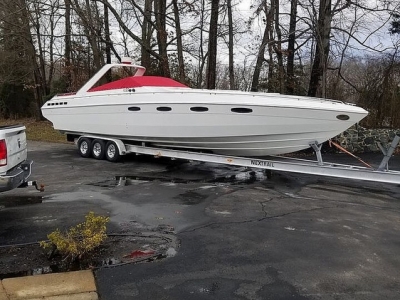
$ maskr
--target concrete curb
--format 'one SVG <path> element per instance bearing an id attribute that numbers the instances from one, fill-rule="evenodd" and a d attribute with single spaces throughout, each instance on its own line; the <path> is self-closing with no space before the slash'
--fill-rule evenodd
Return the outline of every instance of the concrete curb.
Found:
<path id="1" fill-rule="evenodd" d="M 29 276 L 16 278 L 5 279 L 0 282 L 0 300 L 28 299 L 33 300 L 39 299 L 56 300 L 97 300 L 98 298 L 95 282 L 93 274 L 89 269 L 84 271 L 80 271 Z"/>

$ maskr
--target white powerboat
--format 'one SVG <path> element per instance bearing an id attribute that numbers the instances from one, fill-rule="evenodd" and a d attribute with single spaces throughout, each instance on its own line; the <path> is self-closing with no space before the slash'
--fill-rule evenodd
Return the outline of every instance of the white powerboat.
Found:
<path id="1" fill-rule="evenodd" d="M 76 93 L 57 95 L 43 105 L 42 110 L 43 116 L 52 122 L 55 129 L 68 135 L 69 139 L 89 135 L 118 139 L 128 143 L 148 143 L 152 146 L 203 151 L 219 154 L 241 156 L 262 156 L 284 154 L 308 148 L 312 142 L 322 143 L 339 134 L 366 116 L 368 112 L 359 107 L 338 101 L 298 96 L 292 96 L 268 93 L 258 93 L 227 90 L 209 90 L 193 89 L 171 79 L 162 77 L 144 76 L 145 67 L 122 63 L 105 65 Z M 95 84 L 112 68 L 121 68 L 116 75 L 121 76 L 121 70 L 133 70 L 129 77 L 117 80 L 99 86 Z"/>

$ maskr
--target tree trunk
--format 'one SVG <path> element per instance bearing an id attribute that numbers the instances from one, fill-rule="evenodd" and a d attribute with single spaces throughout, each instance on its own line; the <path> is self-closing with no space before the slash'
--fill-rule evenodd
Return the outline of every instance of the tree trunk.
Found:
<path id="1" fill-rule="evenodd" d="M 208 56 L 207 72 L 206 77 L 207 80 L 206 85 L 207 89 L 215 89 L 216 85 L 216 67 L 217 45 L 218 23 L 219 0 L 212 0 L 211 5 L 210 27 L 209 32 Z"/>
<path id="2" fill-rule="evenodd" d="M 106 42 L 105 43 L 106 63 L 109 64 L 111 63 L 111 42 L 110 35 L 109 22 L 109 18 L 108 9 L 106 5 L 104 5 L 104 22 L 105 38 Z"/>
<path id="3" fill-rule="evenodd" d="M 50 89 L 52 85 L 54 74 L 54 65 L 55 67 L 54 58 L 54 49 L 55 31 L 56 27 L 54 17 L 55 19 L 55 14 L 58 8 L 53 6 L 51 9 L 50 25 L 49 50 L 49 71 L 47 87 L 49 88 L 48 94 L 50 93 Z"/>
<path id="4" fill-rule="evenodd" d="M 182 38 L 182 34 L 180 22 L 179 12 L 177 0 L 173 0 L 173 5 L 175 21 L 176 28 L 177 44 L 178 65 L 179 79 L 180 82 L 184 83 L 186 82 L 185 73 L 184 62 L 183 51 Z"/>
<path id="5" fill-rule="evenodd" d="M 272 25 L 272 21 L 271 10 L 268 10 L 268 6 L 265 0 L 263 4 L 264 6 L 264 10 L 266 17 L 265 27 L 263 37 L 258 53 L 255 67 L 252 79 L 251 90 L 251 91 L 256 92 L 258 91 L 259 81 L 259 79 L 263 63 L 265 59 L 265 50 L 270 41 L 270 32 Z M 272 66 L 270 66 L 271 70 Z"/>
<path id="6" fill-rule="evenodd" d="M 253 75 L 251 89 L 251 91 L 256 92 L 258 91 L 259 79 L 261 71 L 262 65 L 264 61 L 265 50 L 269 39 L 269 33 L 267 29 L 268 28 L 265 28 L 263 37 L 262 41 L 257 57 L 255 68 Z"/>
<path id="7" fill-rule="evenodd" d="M 280 13 L 279 6 L 280 5 L 279 0 L 273 0 L 274 3 L 273 8 L 275 17 L 274 19 L 276 35 L 277 35 L 277 41 L 274 48 L 275 52 L 277 56 L 278 64 L 278 90 L 280 93 L 284 93 L 284 76 L 285 78 L 283 62 L 282 43 L 282 35 L 279 22 Z"/>
<path id="8" fill-rule="evenodd" d="M 204 37 L 203 36 L 204 27 L 205 11 L 205 1 L 201 0 L 200 22 L 200 38 L 199 36 L 200 41 L 199 52 L 198 69 L 197 88 L 201 88 L 203 83 L 203 74 L 204 66 L 206 58 L 204 55 L 203 44 Z"/>
<path id="9" fill-rule="evenodd" d="M 39 71 L 40 73 L 42 94 L 43 96 L 47 95 L 48 91 L 46 79 L 47 78 L 46 73 L 46 65 L 44 57 L 45 57 L 44 52 L 42 38 L 40 23 L 39 18 L 39 11 L 35 11 L 36 17 L 36 22 L 35 26 L 37 43 L 38 51 L 39 67 Z"/>
<path id="10" fill-rule="evenodd" d="M 228 66 L 229 72 L 229 76 L 230 88 L 231 90 L 235 89 L 234 70 L 234 61 L 233 40 L 234 36 L 233 33 L 233 27 L 232 6 L 232 0 L 227 0 L 228 19 L 229 43 L 228 47 L 229 55 L 229 68 Z"/>
<path id="11" fill-rule="evenodd" d="M 36 51 L 33 40 L 30 27 L 30 18 L 27 4 L 25 0 L 18 0 L 18 6 L 21 11 L 21 15 L 23 27 L 21 31 L 23 38 L 26 43 L 25 49 L 30 60 L 34 84 L 35 88 L 36 108 L 36 119 L 39 120 L 43 119 L 43 117 L 40 109 L 43 104 L 43 96 L 44 78 L 42 78 L 40 67 L 37 62 Z"/>
<path id="12" fill-rule="evenodd" d="M 93 19 L 92 12 L 93 14 L 90 4 L 89 0 L 85 0 L 86 5 L 86 9 L 85 9 L 88 19 L 88 26 L 85 26 L 85 32 L 93 53 L 93 64 L 95 68 L 96 71 L 100 69 L 102 66 L 102 52 L 99 46 L 96 31 L 97 27 Z M 97 5 L 94 1 L 92 5 Z"/>
<path id="13" fill-rule="evenodd" d="M 147 68 L 150 68 L 151 64 L 150 56 L 150 52 L 147 50 L 151 48 L 150 42 L 151 44 L 151 23 L 149 22 L 151 19 L 151 15 L 153 4 L 153 0 L 145 0 L 144 9 L 143 21 L 142 28 L 142 37 L 141 58 L 141 65 Z"/>
<path id="14" fill-rule="evenodd" d="M 104 20 L 105 40 L 105 49 L 106 59 L 106 63 L 109 64 L 111 63 L 111 41 L 110 37 L 109 20 L 108 8 L 107 5 L 104 5 Z M 111 82 L 112 81 L 112 77 L 111 70 L 109 70 L 106 75 L 106 78 L 108 82 Z"/>
<path id="15" fill-rule="evenodd" d="M 71 21 L 70 17 L 71 11 L 71 5 L 70 0 L 65 0 L 65 50 L 64 54 L 65 60 L 65 68 L 64 73 L 66 84 L 66 91 L 64 92 L 71 92 L 72 82 L 71 58 Z"/>
<path id="16" fill-rule="evenodd" d="M 45 49 L 46 46 L 42 32 L 43 28 L 42 29 L 40 18 L 41 16 L 40 3 L 35 3 L 34 6 L 35 10 L 31 12 L 31 20 L 35 20 L 34 26 L 35 30 L 36 41 L 38 53 L 37 53 L 39 64 L 39 68 L 41 83 L 42 94 L 45 98 L 50 92 L 50 88 L 52 76 L 52 72 L 53 64 L 52 66 L 53 58 L 53 44 L 54 36 L 52 35 L 48 38 L 50 38 L 49 48 Z M 50 7 L 50 17 L 49 28 L 46 29 L 53 33 L 54 28 L 53 17 L 53 7 Z M 48 60 L 45 59 L 48 54 Z M 50 63 L 50 65 L 47 64 Z"/>
<path id="17" fill-rule="evenodd" d="M 157 40 L 158 44 L 159 52 L 161 59 L 159 62 L 160 67 L 161 75 L 167 77 L 171 77 L 168 59 L 167 46 L 166 20 L 166 0 L 157 0 L 155 3 L 156 20 L 157 28 Z"/>
<path id="18" fill-rule="evenodd" d="M 297 19 L 297 4 L 298 0 L 291 0 L 291 7 L 289 27 L 288 48 L 287 66 L 286 89 L 287 94 L 293 95 L 295 88 L 294 66 L 295 48 L 296 29 Z"/>
<path id="19" fill-rule="evenodd" d="M 316 30 L 316 47 L 314 60 L 311 72 L 310 84 L 309 85 L 308 96 L 317 96 L 318 89 L 320 85 L 321 80 L 325 77 L 330 46 L 330 38 L 332 15 L 331 0 L 321 0 L 320 3 L 319 13 L 319 17 Z M 325 84 L 323 81 L 323 87 Z M 325 97 L 325 94 L 321 95 Z"/>

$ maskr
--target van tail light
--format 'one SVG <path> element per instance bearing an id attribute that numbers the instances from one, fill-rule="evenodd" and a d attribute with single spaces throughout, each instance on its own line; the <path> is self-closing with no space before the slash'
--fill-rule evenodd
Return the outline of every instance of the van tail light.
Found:
<path id="1" fill-rule="evenodd" d="M 3 138 L 3 140 L 0 140 L 0 166 L 4 166 L 7 165 L 7 149 L 6 142 Z"/>

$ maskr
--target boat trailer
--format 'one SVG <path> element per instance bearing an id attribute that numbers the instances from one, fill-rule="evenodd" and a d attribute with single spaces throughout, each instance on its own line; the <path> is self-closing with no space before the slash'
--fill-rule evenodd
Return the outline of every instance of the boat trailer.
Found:
<path id="1" fill-rule="evenodd" d="M 383 159 L 378 168 L 365 167 L 327 162 L 323 161 L 321 150 L 322 146 L 315 142 L 309 145 L 315 152 L 317 160 L 313 160 L 294 158 L 282 156 L 271 156 L 265 159 L 229 156 L 172 149 L 152 147 L 147 146 L 143 143 L 139 145 L 126 144 L 120 140 L 102 136 L 90 136 L 84 136 L 85 138 L 96 139 L 101 139 L 108 142 L 114 142 L 119 151 L 119 155 L 125 155 L 131 153 L 149 155 L 156 157 L 167 157 L 173 159 L 180 159 L 192 161 L 209 162 L 213 163 L 231 165 L 262 169 L 266 170 L 267 177 L 270 178 L 273 171 L 281 171 L 340 178 L 378 182 L 396 184 L 400 184 L 400 171 L 389 170 L 388 163 L 400 141 L 400 136 L 397 134 L 388 148 L 378 144 L 384 155 Z M 75 141 L 79 144 L 79 139 Z"/>

